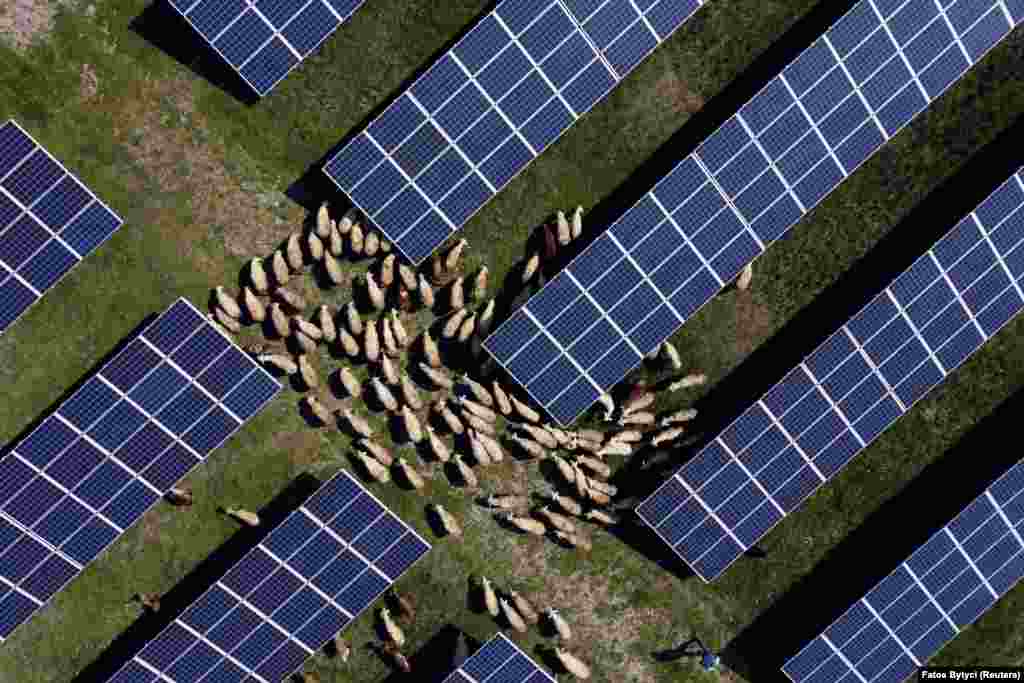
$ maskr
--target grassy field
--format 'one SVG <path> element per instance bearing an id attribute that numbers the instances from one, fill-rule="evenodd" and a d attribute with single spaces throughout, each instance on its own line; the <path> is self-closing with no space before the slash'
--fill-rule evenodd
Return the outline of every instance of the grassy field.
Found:
<path id="1" fill-rule="evenodd" d="M 320 197 L 314 184 L 298 182 L 338 141 L 363 123 L 488 6 L 482 1 L 372 0 L 264 101 L 248 107 L 214 84 L 214 60 L 196 55 L 144 0 L 100 1 L 60 11 L 50 32 L 25 52 L 0 44 L 0 121 L 12 115 L 126 219 L 124 228 L 0 338 L 0 370 L 9 398 L 0 402 L 0 440 L 11 444 L 144 319 L 182 295 L 202 306 L 215 284 L 234 285 L 247 258 L 268 253 L 301 224 Z M 724 654 L 736 680 L 772 680 L 776 666 L 965 503 L 1014 457 L 1011 429 L 1024 379 L 1024 322 L 1017 320 L 763 541 L 766 559 L 741 561 L 712 586 L 662 564 L 668 552 L 642 535 L 593 533 L 594 551 L 585 555 L 507 533 L 433 465 L 425 491 L 414 494 L 389 485 L 371 487 L 389 506 L 434 542 L 434 549 L 398 585 L 418 601 L 407 650 L 429 667 L 448 624 L 486 641 L 499 627 L 467 604 L 467 580 L 480 573 L 562 610 L 574 627 L 579 652 L 594 665 L 597 682 L 711 681 L 690 662 L 659 665 L 649 654 L 696 633 Z M 689 365 L 710 375 L 707 389 L 695 396 L 709 431 L 754 399 L 1020 163 L 1017 115 L 1024 110 L 1024 36 L 1018 31 L 759 260 L 752 292 L 726 293 L 704 308 L 674 339 Z M 471 244 L 467 269 L 486 263 L 499 284 L 523 256 L 527 234 L 557 208 L 587 207 L 589 224 L 598 230 L 654 182 L 655 174 L 686 153 L 851 2 L 715 0 L 473 219 L 464 232 Z M 221 502 L 277 513 L 297 504 L 312 475 L 322 480 L 346 466 L 347 436 L 308 427 L 295 409 L 301 394 L 289 389 L 188 478 L 198 503 L 186 512 L 159 505 L 0 649 L 0 681 L 97 681 L 207 586 L 255 538 L 214 512 Z M 935 658 L 941 664 L 1020 664 L 1024 659 L 1024 588 L 1019 586 Z M 365 615 L 345 632 L 355 652 L 348 665 L 320 655 L 306 665 L 332 683 L 366 683 L 387 677 L 388 667 L 363 647 L 372 637 L 372 620 Z M 535 464 L 510 463 L 482 475 L 483 490 L 540 491 L 545 473 Z M 423 516 L 427 502 L 442 502 L 465 522 L 464 542 L 435 540 Z M 168 593 L 160 615 L 142 617 L 127 598 L 139 591 Z M 342 304 L 352 295 L 346 286 L 321 293 L 310 277 L 302 284 L 311 298 Z M 530 653 L 549 641 L 533 631 L 518 641 Z M 325 355 L 319 363 L 323 374 L 340 364 Z M 347 264 L 355 275 L 369 263 Z"/>

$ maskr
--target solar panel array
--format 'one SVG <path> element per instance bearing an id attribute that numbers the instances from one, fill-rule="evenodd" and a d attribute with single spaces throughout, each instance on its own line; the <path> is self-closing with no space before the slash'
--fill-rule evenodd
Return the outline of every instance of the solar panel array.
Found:
<path id="1" fill-rule="evenodd" d="M 203 38 L 242 78 L 258 95 L 263 96 L 271 90 L 308 56 L 363 4 L 366 0 L 168 0 Z"/>
<path id="2" fill-rule="evenodd" d="M 363 131 L 327 162 L 325 172 L 413 264 L 421 262 L 557 138 L 619 83 L 634 67 L 690 17 L 707 0 L 504 0 Z"/>
<path id="3" fill-rule="evenodd" d="M 123 221 L 14 121 L 10 120 L 0 127 L 0 334 L 80 261 L 121 227 Z"/>
<path id="4" fill-rule="evenodd" d="M 457 669 L 445 679 L 444 683 L 541 683 L 556 683 L 554 678 L 539 667 L 514 643 L 500 632 L 469 658 Z"/>
<path id="5" fill-rule="evenodd" d="M 343 471 L 322 487 L 264 539 L 112 678 L 109 683 L 190 683 L 201 680 L 222 683 L 279 683 L 355 618 L 430 549 L 427 543 L 364 489 L 352 476 Z"/>
<path id="6" fill-rule="evenodd" d="M 556 421 L 569 424 L 663 342 L 769 245 L 800 219 L 1024 19 L 1024 3 L 995 0 L 862 0 L 675 168 L 619 220 L 488 338 L 484 346 Z"/>
<path id="7" fill-rule="evenodd" d="M 281 389 L 276 381 L 221 334 L 187 301 L 180 298 L 0 460 L 0 642 L 29 618 L 137 520 L 182 477 L 254 415 Z"/>
<path id="8" fill-rule="evenodd" d="M 706 582 L 713 579 L 900 417 L 931 388 L 938 384 L 1024 307 L 1020 281 L 1024 274 L 1024 181 L 1019 171 L 777 384 L 636 509 L 640 517 Z"/>
<path id="9" fill-rule="evenodd" d="M 784 665 L 783 670 L 794 683 L 900 683 L 1012 588 L 1024 575 L 1024 464 L 1019 462 L 969 505 L 951 523 L 941 529 L 871 591 Z"/>

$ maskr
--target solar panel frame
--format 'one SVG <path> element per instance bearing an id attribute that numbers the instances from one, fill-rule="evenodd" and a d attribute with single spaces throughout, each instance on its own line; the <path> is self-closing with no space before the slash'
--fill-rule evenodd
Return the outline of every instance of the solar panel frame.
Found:
<path id="1" fill-rule="evenodd" d="M 696 12 L 708 0 L 653 0 L 642 10 L 633 0 L 605 0 L 601 8 L 623 7 L 635 16 L 627 29 L 602 50 L 593 43 L 592 31 L 602 26 L 598 16 L 585 16 L 591 26 L 585 29 L 572 10 L 578 3 L 559 0 L 503 0 L 375 119 L 326 163 L 323 171 L 385 235 L 408 262 L 419 264 L 616 86 L 640 62 Z M 656 42 L 637 51 L 626 35 L 641 24 Z M 413 167 L 395 155 L 397 147 L 407 145 L 417 154 L 430 154 Z M 557 21 L 565 31 L 554 39 L 550 35 Z"/>
<path id="2" fill-rule="evenodd" d="M 74 267 L 113 235 L 123 224 L 123 220 L 79 179 L 12 118 L 0 127 L 0 182 L 0 283 L 0 313 L 0 335 L 67 275 Z M 18 176 L 34 160 L 42 161 L 49 176 L 41 187 L 37 176 Z M 7 264 L 7 259 L 18 259 L 16 263 Z M 104 217 L 109 225 L 100 225 Z"/>
<path id="3" fill-rule="evenodd" d="M 782 666 L 783 673 L 795 683 L 819 683 L 838 681 L 871 681 L 875 683 L 900 683 L 1014 587 L 1024 575 L 1024 462 L 1017 462 L 950 522 L 932 535 L 913 554 Z"/>
<path id="4" fill-rule="evenodd" d="M 483 683 L 487 681 L 499 681 L 503 683 L 556 683 L 556 679 L 540 667 L 512 641 L 500 631 L 450 674 L 442 683 Z"/>
<path id="5" fill-rule="evenodd" d="M 713 580 L 824 483 L 831 479 L 868 445 L 1011 320 L 1024 306 L 1024 248 L 1024 181 L 1022 168 L 852 317 L 637 508 L 638 515 L 706 582 Z M 736 508 L 728 501 L 746 486 L 758 504 L 745 501 Z M 925 298 L 934 289 L 945 299 L 937 305 Z M 725 520 L 719 510 L 735 517 Z"/>
<path id="6" fill-rule="evenodd" d="M 177 482 L 227 440 L 280 391 L 281 386 L 264 368 L 244 354 L 186 299 L 180 298 L 146 327 L 0 460 L 0 542 L 0 569 L 0 592 L 32 607 L 17 610 L 23 620 L 0 622 L 0 643 L 47 603 L 126 531 Z M 224 344 L 220 351 L 209 357 L 201 372 L 190 376 L 182 374 L 176 397 L 203 380 L 232 352 L 247 363 L 246 373 L 227 389 L 213 387 L 220 396 L 208 393 L 208 407 L 186 430 L 176 434 L 162 424 L 162 411 L 152 413 L 134 403 L 129 395 L 158 369 L 190 353 L 211 348 L 211 343 Z M 112 449 L 100 445 L 115 425 L 121 426 L 121 441 Z M 32 593 L 24 589 L 25 581 L 42 582 L 47 593 Z M 146 420 L 140 422 L 119 409 L 126 406 Z M 249 414 L 239 417 L 230 406 L 246 406 Z M 237 393 L 251 393 L 244 403 L 235 403 Z M 231 417 L 229 425 L 220 421 L 220 412 Z M 53 571 L 35 576 L 47 568 Z"/>
<path id="7" fill-rule="evenodd" d="M 1003 39 L 1023 20 L 1007 12 L 1001 0 L 987 0 L 985 15 L 958 31 L 947 16 L 968 0 L 942 7 L 913 0 L 887 4 L 883 12 L 873 0 L 861 0 L 756 94 L 543 288 L 493 331 L 483 346 L 555 421 L 567 426 L 688 320 L 750 262 L 787 231 Z M 572 318 L 576 306 L 596 303 L 589 291 L 603 274 L 611 290 L 620 290 L 618 314 L 648 315 L 631 330 L 617 324 L 615 308 L 597 307 L 614 334 L 602 336 L 604 356 L 584 367 L 574 356 L 590 343 L 581 341 L 572 347 L 550 341 L 556 336 L 552 327 Z M 556 396 L 540 395 L 532 386 L 560 356 L 569 360 L 575 371 Z M 555 286 L 571 290 L 577 302 L 560 308 L 561 317 L 550 320 L 533 313 L 534 302 Z M 902 26 L 903 12 L 923 12 L 931 6 L 936 12 L 918 33 L 895 38 L 890 24 Z M 624 302 L 634 288 L 647 285 L 658 294 L 657 307 L 640 309 Z M 915 71 L 911 63 L 935 45 L 934 31 L 948 31 L 950 44 Z M 930 69 L 947 68 L 942 55 L 956 55 L 964 61 L 955 79 L 933 80 Z M 870 42 L 877 36 L 889 42 L 887 60 L 877 66 L 867 61 L 877 47 Z M 614 281 L 612 266 L 628 262 L 631 275 L 625 283 Z M 870 36 L 858 36 L 855 29 L 870 11 L 875 23 Z M 533 356 L 528 377 L 516 368 L 516 355 Z M 921 106 L 910 106 L 900 93 L 917 93 Z M 1002 35 L 996 35 L 991 19 L 1003 19 Z M 536 339 L 540 349 L 529 348 Z"/>
<path id="8" fill-rule="evenodd" d="M 286 6 L 281 0 L 234 0 L 237 11 L 230 18 L 224 16 L 224 0 L 167 0 L 171 7 L 182 16 L 211 49 L 260 97 L 265 96 L 305 60 L 364 4 L 366 0 L 298 0 L 289 4 L 296 7 L 295 12 L 279 16 L 279 8 Z M 266 80 L 257 79 L 258 73 L 244 70 L 250 65 L 259 66 L 254 62 L 264 51 L 264 66 L 268 68 Z M 300 21 L 306 13 L 321 15 L 312 19 L 322 22 L 333 20 L 333 26 L 312 34 L 313 28 L 322 29 L 326 24 L 317 23 L 301 26 Z M 211 27 L 196 19 L 192 14 L 206 10 L 217 12 L 209 18 L 217 23 Z M 257 50 L 246 53 L 241 41 L 252 40 L 257 33 L 262 31 Z M 213 28 L 215 35 L 208 35 L 206 28 Z"/>
<path id="9" fill-rule="evenodd" d="M 360 614 L 430 550 L 430 544 L 392 512 L 350 474 L 343 470 L 321 486 L 307 501 L 285 519 L 108 680 L 112 683 L 136 683 L 141 675 L 171 681 L 222 680 L 213 674 L 230 668 L 235 680 L 270 683 L 284 680 Z M 384 537 L 372 560 L 364 554 L 360 539 L 383 528 Z M 346 605 L 347 596 L 359 598 L 354 612 Z M 202 647 L 203 656 L 198 663 L 192 653 Z M 398 565 L 381 566 L 382 559 L 392 562 L 397 555 Z M 370 573 L 378 579 L 376 583 L 361 580 Z M 187 678 L 178 671 L 187 667 Z"/>

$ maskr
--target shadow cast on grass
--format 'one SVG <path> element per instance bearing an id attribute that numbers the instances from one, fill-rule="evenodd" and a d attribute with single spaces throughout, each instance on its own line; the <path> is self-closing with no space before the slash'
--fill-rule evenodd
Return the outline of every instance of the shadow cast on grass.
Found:
<path id="1" fill-rule="evenodd" d="M 1024 407 L 1024 392 L 1019 392 L 1003 403 L 948 452 L 929 465 L 903 490 L 872 513 L 868 519 L 838 545 L 807 575 L 792 587 L 727 645 L 721 655 L 724 663 L 753 683 L 781 682 L 787 680 L 780 670 L 781 666 L 891 572 L 940 528 L 948 523 L 989 485 L 1020 459 L 1020 453 L 1011 448 L 991 448 L 999 436 L 1014 428 Z M 893 534 L 894 523 L 899 531 Z"/>
<path id="2" fill-rule="evenodd" d="M 441 683 L 453 670 L 453 658 L 460 631 L 455 625 L 447 623 L 412 655 L 408 657 L 414 679 L 420 683 Z M 403 683 L 410 680 L 410 676 L 400 671 L 395 671 L 384 679 L 381 683 Z M 471 656 L 482 644 L 469 636 L 465 636 Z"/>
<path id="3" fill-rule="evenodd" d="M 181 614 L 245 555 L 261 541 L 319 488 L 322 482 L 308 474 L 301 474 L 257 513 L 262 521 L 259 527 L 242 527 L 162 597 L 160 612 L 143 614 L 115 639 L 106 650 L 75 677 L 72 683 L 93 683 L 107 680 Z"/>

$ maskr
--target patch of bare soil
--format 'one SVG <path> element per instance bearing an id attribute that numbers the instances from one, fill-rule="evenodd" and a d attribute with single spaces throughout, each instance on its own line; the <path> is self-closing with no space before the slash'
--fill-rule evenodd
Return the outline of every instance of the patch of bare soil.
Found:
<path id="1" fill-rule="evenodd" d="M 53 20 L 60 7 L 70 3 L 51 0 L 8 0 L 0 5 L 0 38 L 17 50 L 22 51 L 26 49 L 38 39 L 47 35 L 51 29 Z"/>
<path id="2" fill-rule="evenodd" d="M 297 465 L 308 465 L 317 459 L 320 443 L 319 437 L 314 430 L 303 430 L 305 431 L 277 433 L 271 442 L 274 449 L 285 451 L 292 462 Z"/>
<path id="3" fill-rule="evenodd" d="M 660 101 L 667 103 L 675 110 L 681 113 L 691 114 L 701 109 L 705 103 L 703 97 L 698 93 L 691 90 L 686 82 L 674 71 L 667 71 L 655 84 L 655 91 Z"/>
<path id="4" fill-rule="evenodd" d="M 770 311 L 756 302 L 750 290 L 736 293 L 735 313 L 736 317 L 736 331 L 735 344 L 736 352 L 740 358 L 746 357 L 761 343 L 768 337 L 771 331 L 774 319 Z"/>

